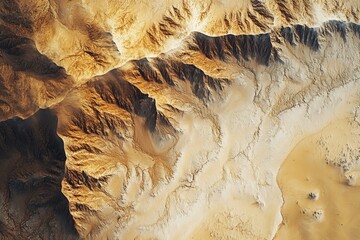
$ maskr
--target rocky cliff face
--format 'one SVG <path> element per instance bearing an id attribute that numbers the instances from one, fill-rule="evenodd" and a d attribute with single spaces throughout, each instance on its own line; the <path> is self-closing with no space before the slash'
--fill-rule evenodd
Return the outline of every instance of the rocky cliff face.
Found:
<path id="1" fill-rule="evenodd" d="M 351 238 L 360 234 L 358 230 L 346 223 L 354 206 L 340 198 L 335 206 L 342 221 L 334 221 L 330 202 L 322 196 L 335 197 L 328 192 L 346 191 L 356 201 L 360 199 L 356 193 L 359 168 L 356 152 L 358 137 L 344 132 L 358 132 L 359 74 L 360 45 L 359 4 L 355 1 L 256 1 L 204 1 L 176 0 L 163 2 L 125 1 L 4 1 L 0 3 L 0 121 L 1 206 L 0 237 L 7 239 L 43 238 L 56 239 L 273 239 L 286 239 L 294 234 L 299 239 L 316 239 L 320 236 L 326 237 L 329 229 L 336 229 L 339 238 Z M 320 169 L 322 182 L 316 178 L 317 173 L 308 169 L 309 159 Z M 333 122 L 338 123 L 344 133 L 337 138 L 330 138 L 331 133 L 338 133 Z M 309 193 L 313 193 L 319 201 L 305 202 Z M 312 228 L 297 227 L 296 222 L 310 224 Z M 300 174 L 292 173 L 299 168 Z"/>
<path id="2" fill-rule="evenodd" d="M 70 214 L 68 207 L 68 201 L 61 192 L 61 182 L 64 176 L 66 155 L 65 155 L 63 142 L 58 136 L 56 132 L 57 126 L 57 119 L 55 114 L 49 110 L 41 110 L 26 120 L 22 120 L 18 118 L 11 119 L 0 123 L 0 162 L 1 176 L 0 195 L 1 203 L 0 234 L 0 239 L 77 239 L 78 235 L 74 227 L 74 221 Z"/>

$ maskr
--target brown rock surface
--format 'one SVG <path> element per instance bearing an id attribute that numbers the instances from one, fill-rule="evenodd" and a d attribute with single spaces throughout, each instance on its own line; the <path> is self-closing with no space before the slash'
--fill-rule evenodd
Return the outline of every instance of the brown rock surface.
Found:
<path id="1" fill-rule="evenodd" d="M 327 237 L 333 221 L 344 226 L 336 228 L 338 238 L 355 239 L 359 232 L 354 227 L 358 222 L 350 205 L 336 192 L 343 192 L 356 198 L 358 172 L 357 141 L 354 136 L 342 135 L 334 127 L 334 121 L 344 132 L 358 130 L 360 35 L 359 14 L 360 6 L 357 1 L 327 0 L 308 1 L 260 0 L 237 1 L 227 0 L 202 1 L 184 0 L 154 1 L 4 0 L 0 2 L 0 184 L 0 238 L 10 239 L 205 239 L 287 239 L 294 233 L 297 239 Z M 321 179 L 309 188 L 304 187 L 303 171 L 314 177 L 313 165 L 319 167 Z M 296 202 L 317 206 L 305 211 L 306 219 L 296 211 Z M 343 140 L 329 139 L 314 143 L 313 137 L 315 133 L 330 137 L 334 132 Z M 335 204 L 341 220 L 327 212 L 332 203 L 327 197 L 337 199 Z M 309 162 L 308 151 L 322 152 L 313 162 Z M 299 201 L 294 185 L 304 190 Z M 340 186 L 337 173 L 343 177 L 344 184 Z M 332 189 L 325 194 L 321 188 Z M 344 223 L 352 218 L 354 223 Z"/>

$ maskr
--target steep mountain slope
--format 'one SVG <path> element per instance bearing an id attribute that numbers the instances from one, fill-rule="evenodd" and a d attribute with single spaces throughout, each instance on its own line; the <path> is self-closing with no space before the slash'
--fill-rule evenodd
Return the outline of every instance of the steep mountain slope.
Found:
<path id="1" fill-rule="evenodd" d="M 333 216 L 320 208 L 324 221 L 317 221 L 294 214 L 294 203 L 308 196 L 288 190 L 289 186 L 306 186 L 293 184 L 307 174 L 316 174 L 306 169 L 309 159 L 291 157 L 296 153 L 321 151 L 336 146 L 345 150 L 325 152 L 326 157 L 314 157 L 314 166 L 323 166 L 325 159 L 331 159 L 331 170 L 321 168 L 321 180 L 338 173 L 340 177 L 321 183 L 326 187 L 340 184 L 339 191 L 344 188 L 351 193 L 357 190 L 358 163 L 356 157 L 349 157 L 345 170 L 341 154 L 354 155 L 358 140 L 322 140 L 321 144 L 303 149 L 299 142 L 312 142 L 314 134 L 324 134 L 322 129 L 335 123 L 345 126 L 343 131 L 358 131 L 359 75 L 360 44 L 359 5 L 356 1 L 325 0 L 313 1 L 256 0 L 242 1 L 206 1 L 176 0 L 159 2 L 137 1 L 88 1 L 42 0 L 18 1 L 2 0 L 0 5 L 0 117 L 2 180 L 1 203 L 4 216 L 0 223 L 0 236 L 6 239 L 33 238 L 70 239 L 79 237 L 86 239 L 273 239 L 285 239 L 295 233 L 298 238 L 315 239 L 328 234 L 328 222 L 333 222 Z M 338 228 L 339 237 L 359 236 L 359 230 L 352 227 Z M 339 212 L 346 212 L 352 206 L 340 198 Z M 332 200 L 323 200 L 321 192 L 321 206 L 328 206 Z M 354 216 L 346 213 L 342 216 L 345 222 Z M 307 228 L 293 224 L 300 219 Z M 290 174 L 295 168 L 300 170 L 300 175 Z M 351 149 L 344 147 L 351 141 L 355 142 Z M 313 189 L 312 181 L 305 189 Z M 285 179 L 294 179 L 288 184 Z"/>
<path id="2" fill-rule="evenodd" d="M 351 48 L 360 46 L 355 25 L 333 21 L 316 30 L 300 25 L 281 29 L 268 35 L 250 36 L 233 36 L 213 38 L 196 33 L 188 39 L 188 50 L 175 51 L 157 58 L 150 58 L 130 62 L 118 70 L 96 78 L 69 93 L 69 102 L 65 101 L 56 108 L 63 124 L 58 130 L 66 145 L 68 174 L 64 180 L 64 193 L 68 198 L 80 234 L 97 239 L 118 237 L 122 239 L 143 238 L 208 238 L 215 237 L 271 239 L 281 221 L 280 210 L 282 199 L 276 183 L 276 175 L 286 154 L 302 138 L 319 130 L 335 119 L 353 116 L 353 108 L 357 106 L 359 85 L 357 79 L 358 65 L 350 64 L 358 58 L 357 54 L 347 55 Z M 230 231 L 225 229 L 233 224 L 240 226 Z M 333 70 L 323 70 L 324 66 L 332 66 Z M 220 69 L 206 69 L 211 64 Z M 74 101 L 78 102 L 78 108 L 71 105 Z M 216 221 L 221 221 L 223 225 L 214 225 Z M 175 227 L 188 230 L 174 231 Z M 345 93 L 349 100 L 342 100 Z M 334 65 L 334 54 L 338 63 Z M 224 68 L 216 62 L 223 62 Z"/>
<path id="3" fill-rule="evenodd" d="M 57 121 L 56 115 L 52 112 L 48 110 L 42 110 L 26 120 L 22 120 L 17 118 L 8 120 L 0 123 L 0 177 L 1 181 L 0 190 L 1 211 L 0 218 L 0 239 L 77 239 L 78 235 L 74 227 L 74 222 L 68 209 L 68 202 L 61 192 L 61 181 L 64 175 L 66 159 L 62 140 L 56 135 Z"/>

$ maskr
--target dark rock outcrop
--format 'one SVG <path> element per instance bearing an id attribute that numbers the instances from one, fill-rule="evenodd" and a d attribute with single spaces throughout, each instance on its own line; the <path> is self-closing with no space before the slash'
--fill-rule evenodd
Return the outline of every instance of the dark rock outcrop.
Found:
<path id="1" fill-rule="evenodd" d="M 57 121 L 57 117 L 51 110 L 40 110 L 33 116 L 25 120 L 14 118 L 0 123 L 0 220 L 0 239 L 77 239 L 78 235 L 74 227 L 74 222 L 69 211 L 69 205 L 67 200 L 61 191 L 61 183 L 64 173 L 66 156 L 65 155 L 63 141 L 56 135 Z"/>

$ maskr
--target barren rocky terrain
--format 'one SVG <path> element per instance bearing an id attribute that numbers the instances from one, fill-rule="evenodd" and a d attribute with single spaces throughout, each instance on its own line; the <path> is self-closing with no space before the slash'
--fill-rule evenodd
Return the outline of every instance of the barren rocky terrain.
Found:
<path id="1" fill-rule="evenodd" d="M 360 162 L 359 158 L 360 50 L 360 2 L 353 0 L 247 0 L 243 1 L 223 0 L 166 0 L 162 1 L 118 0 L 94 1 L 82 0 L 0 0 L 0 239 L 285 239 L 359 239 Z"/>

